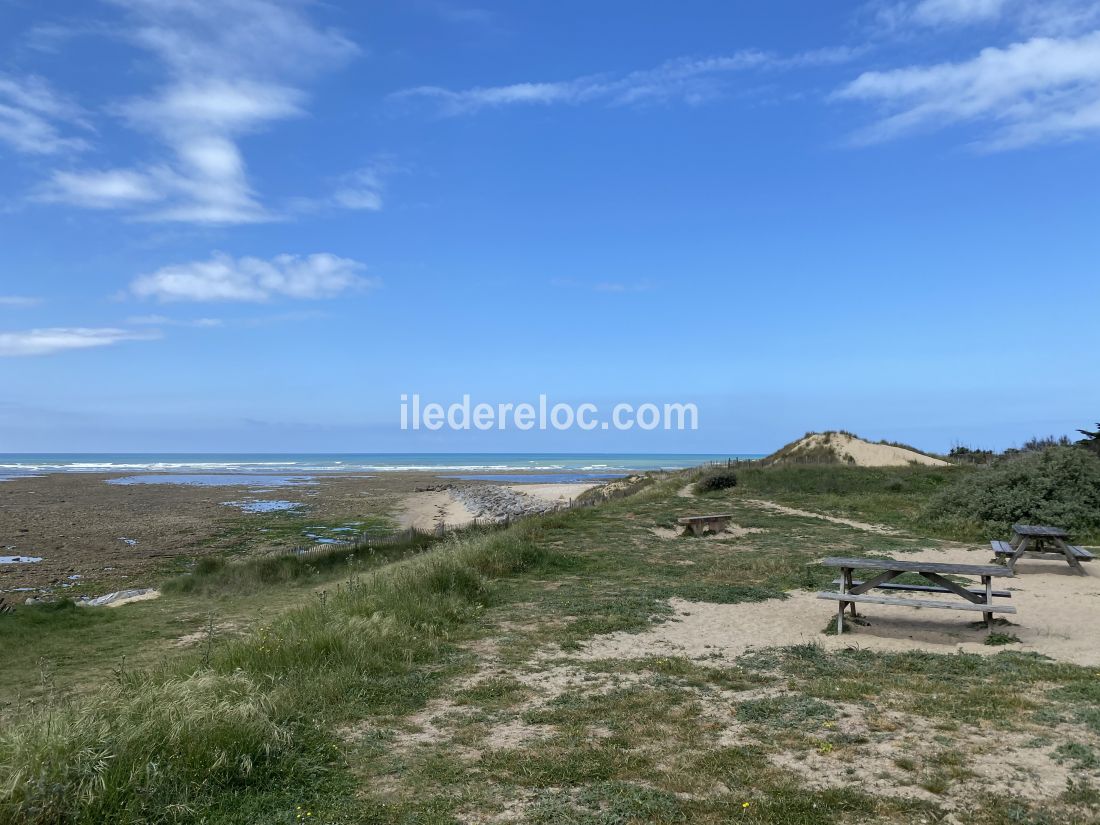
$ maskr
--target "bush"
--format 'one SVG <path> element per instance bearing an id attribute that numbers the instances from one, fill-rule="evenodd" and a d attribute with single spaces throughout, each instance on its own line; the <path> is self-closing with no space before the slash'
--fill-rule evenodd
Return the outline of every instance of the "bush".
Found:
<path id="1" fill-rule="evenodd" d="M 1100 459 L 1086 451 L 1072 447 L 1056 446 L 1037 452 L 1027 452 L 1003 458 L 988 466 L 961 477 L 932 500 L 925 514 L 932 521 L 964 521 L 978 524 L 989 535 L 1004 534 L 1013 523 L 1031 523 L 1055 525 L 1076 533 L 1092 533 L 1100 528 Z"/>
<path id="2" fill-rule="evenodd" d="M 704 493 L 722 490 L 732 488 L 737 485 L 737 476 L 733 471 L 727 470 L 723 470 L 715 472 L 709 473 L 695 483 L 695 493 Z"/>

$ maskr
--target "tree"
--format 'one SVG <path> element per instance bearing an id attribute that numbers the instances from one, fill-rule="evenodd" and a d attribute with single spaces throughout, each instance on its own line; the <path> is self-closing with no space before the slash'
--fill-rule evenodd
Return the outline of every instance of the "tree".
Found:
<path id="1" fill-rule="evenodd" d="M 1097 422 L 1097 431 L 1088 431 L 1080 428 L 1078 432 L 1087 437 L 1078 441 L 1077 444 L 1092 452 L 1100 456 L 1100 422 Z"/>

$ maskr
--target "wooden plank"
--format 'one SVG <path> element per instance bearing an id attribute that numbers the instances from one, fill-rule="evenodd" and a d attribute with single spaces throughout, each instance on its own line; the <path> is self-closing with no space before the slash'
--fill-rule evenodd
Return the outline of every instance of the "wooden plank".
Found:
<path id="1" fill-rule="evenodd" d="M 889 582 L 875 585 L 875 589 L 937 593 L 943 593 L 952 592 L 944 588 L 927 585 L 921 585 Z M 998 590 L 993 590 L 993 596 L 1003 598 L 1011 598 L 1012 594 L 1008 591 Z M 976 594 L 981 594 L 985 592 L 984 589 L 976 588 L 969 588 L 970 592 Z M 862 581 L 854 580 L 851 584 L 855 586 L 863 585 Z M 841 580 L 836 578 L 831 584 L 840 584 Z"/>
<path id="2" fill-rule="evenodd" d="M 1046 557 L 1058 559 L 1065 559 L 1065 553 L 1059 549 L 1053 549 L 1031 550 L 1026 550 L 1022 555 L 1023 558 L 1039 558 Z M 1069 546 L 1074 557 L 1081 561 L 1090 561 L 1096 558 L 1093 554 L 1080 547 L 1074 546 Z M 1006 550 L 1002 549 L 995 550 L 996 555 L 1013 555 L 1016 551 L 1010 548 Z"/>
<path id="3" fill-rule="evenodd" d="M 922 571 L 922 575 L 927 579 L 950 592 L 976 604 L 983 604 L 988 601 L 983 593 L 979 595 L 974 594 L 960 585 L 935 573 L 926 571 Z M 988 576 L 982 576 L 983 580 L 987 582 L 991 580 Z"/>
<path id="4" fill-rule="evenodd" d="M 847 586 L 844 588 L 846 592 L 850 592 L 858 594 L 864 593 L 871 589 L 882 586 L 900 574 L 896 571 L 885 571 L 869 580 L 856 585 L 852 579 L 852 570 L 846 568 L 844 571 L 844 576 Z"/>
<path id="5" fill-rule="evenodd" d="M 1015 607 L 1006 605 L 996 605 L 974 604 L 967 602 L 949 602 L 860 595 L 830 591 L 822 591 L 817 593 L 817 598 L 829 600 L 849 601 L 889 605 L 944 609 L 953 609 L 977 612 L 1006 613 L 1013 614 L 1017 612 Z"/>
<path id="6" fill-rule="evenodd" d="M 677 519 L 677 523 L 683 525 L 691 524 L 713 520 L 727 520 L 733 518 L 733 514 L 718 514 L 714 515 L 706 515 L 700 516 L 684 517 Z"/>
<path id="7" fill-rule="evenodd" d="M 1069 536 L 1068 532 L 1061 528 L 1042 525 L 1031 525 L 1015 524 L 1011 527 L 1017 535 L 1041 538 L 1053 537 L 1060 538 L 1065 538 Z"/>
<path id="8" fill-rule="evenodd" d="M 1007 577 L 1012 575 L 1010 571 L 1000 565 L 976 565 L 939 563 L 912 561 L 903 561 L 890 559 L 852 558 L 827 557 L 818 562 L 825 566 L 859 569 L 893 570 L 900 572 L 918 572 L 927 571 L 942 574 L 969 575 L 977 576 L 986 575 L 1001 577 Z"/>
<path id="9" fill-rule="evenodd" d="M 1008 542 L 997 540 L 990 541 L 991 546 L 995 553 L 1003 555 L 1014 553 L 1014 547 Z"/>

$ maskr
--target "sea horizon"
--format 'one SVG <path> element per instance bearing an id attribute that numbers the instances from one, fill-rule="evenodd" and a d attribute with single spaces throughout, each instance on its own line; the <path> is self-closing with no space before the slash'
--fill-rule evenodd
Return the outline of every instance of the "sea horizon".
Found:
<path id="1" fill-rule="evenodd" d="M 671 470 L 728 460 L 760 458 L 762 454 L 738 453 L 666 453 L 426 452 L 368 452 L 364 453 L 276 452 L 73 452 L 39 453 L 0 453 L 0 479 L 51 473 L 131 472 L 140 471 L 170 472 L 213 471 L 228 473 L 346 473 L 415 471 L 438 472 L 527 471 L 552 472 L 578 472 Z"/>

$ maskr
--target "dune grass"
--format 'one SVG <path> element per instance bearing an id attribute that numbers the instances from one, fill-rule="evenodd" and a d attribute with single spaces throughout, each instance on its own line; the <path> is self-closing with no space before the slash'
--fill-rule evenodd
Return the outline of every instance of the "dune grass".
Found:
<path id="1" fill-rule="evenodd" d="M 319 809 L 332 806 L 350 780 L 342 767 L 333 725 L 359 712 L 408 710 L 421 704 L 438 673 L 426 672 L 422 665 L 442 662 L 453 638 L 484 609 L 491 596 L 490 579 L 563 561 L 533 542 L 534 523 L 449 541 L 432 553 L 394 564 L 374 574 L 350 578 L 346 585 L 274 620 L 245 637 L 172 660 L 151 672 L 119 673 L 114 683 L 90 695 L 42 703 L 0 733 L 0 823 L 194 822 L 197 812 L 218 811 L 218 822 L 273 822 L 300 803 Z"/>

